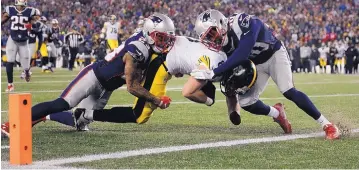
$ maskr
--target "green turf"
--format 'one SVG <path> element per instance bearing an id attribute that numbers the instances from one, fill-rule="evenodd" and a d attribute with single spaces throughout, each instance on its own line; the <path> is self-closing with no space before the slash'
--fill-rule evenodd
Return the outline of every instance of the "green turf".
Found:
<path id="1" fill-rule="evenodd" d="M 172 104 L 167 110 L 156 110 L 154 116 L 144 125 L 128 124 L 116 124 L 96 122 L 92 124 L 90 132 L 80 133 L 71 128 L 52 122 L 41 123 L 33 129 L 33 153 L 34 161 L 85 155 L 123 151 L 153 147 L 193 144 L 227 140 L 255 138 L 282 135 L 281 129 L 268 117 L 252 115 L 242 110 L 242 124 L 238 126 L 231 125 L 227 115 L 226 106 L 223 95 L 217 91 L 218 102 L 212 107 L 191 103 L 185 104 Z M 283 142 L 252 144 L 245 146 L 235 146 L 231 147 L 206 149 L 120 159 L 101 160 L 88 163 L 76 163 L 65 166 L 72 166 L 90 168 L 358 168 L 359 142 L 358 136 L 352 136 L 336 141 L 327 141 L 320 138 L 305 139 Z M 320 95 L 351 94 L 359 94 L 359 76 L 331 75 L 318 75 L 296 74 L 294 78 L 296 83 L 296 87 L 311 96 L 313 101 L 327 118 L 348 128 L 359 128 L 359 96 L 320 97 Z M 55 99 L 78 72 L 58 71 L 53 74 L 40 73 L 39 70 L 34 70 L 34 76 L 45 76 L 43 77 L 34 77 L 32 83 L 24 84 L 19 78 L 15 77 L 16 91 L 33 91 L 33 104 L 49 100 Z M 278 102 L 284 102 L 289 120 L 292 121 L 293 133 L 321 132 L 320 126 L 292 103 L 284 98 L 274 99 L 282 96 L 278 91 L 276 87 L 271 80 L 266 90 L 263 94 L 264 102 L 272 105 Z M 110 105 L 133 104 L 133 97 L 124 90 L 117 90 L 109 101 Z M 168 95 L 176 102 L 184 102 L 189 101 L 182 97 L 180 91 L 169 91 Z M 167 87 L 181 87 L 187 79 L 172 79 Z M 7 93 L 1 93 L 1 111 L 8 110 Z M 2 78 L 1 91 L 4 92 L 6 85 L 6 74 L 2 68 Z M 8 161 L 9 154 L 7 149 L 2 149 L 1 156 L 2 161 Z M 2 112 L 2 123 L 7 119 L 7 112 Z M 50 83 L 35 83 L 38 81 L 65 81 Z M 3 139 L 0 144 L 8 146 L 8 139 Z M 52 90 L 57 92 L 43 92 L 47 90 Z"/>

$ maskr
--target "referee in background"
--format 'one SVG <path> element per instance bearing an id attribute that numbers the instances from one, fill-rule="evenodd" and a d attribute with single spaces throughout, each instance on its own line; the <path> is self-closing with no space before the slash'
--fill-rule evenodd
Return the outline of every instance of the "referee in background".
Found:
<path id="1" fill-rule="evenodd" d="M 85 40 L 82 34 L 80 34 L 75 28 L 71 29 L 69 33 L 65 35 L 64 39 L 65 43 L 67 43 L 69 47 L 70 55 L 69 66 L 69 70 L 72 71 L 76 57 L 78 53 L 79 46 L 83 43 L 84 43 Z"/>

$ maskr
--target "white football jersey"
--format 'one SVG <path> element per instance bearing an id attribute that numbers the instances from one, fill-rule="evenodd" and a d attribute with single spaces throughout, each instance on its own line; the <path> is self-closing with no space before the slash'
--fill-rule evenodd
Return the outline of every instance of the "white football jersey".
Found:
<path id="1" fill-rule="evenodd" d="M 104 27 L 106 28 L 106 39 L 109 40 L 107 39 L 117 40 L 118 38 L 119 26 L 119 22 L 116 22 L 113 24 L 109 22 L 106 22 Z"/>
<path id="2" fill-rule="evenodd" d="M 174 45 L 170 51 L 167 55 L 166 59 L 166 63 L 169 73 L 173 75 L 180 74 L 185 74 L 189 75 L 192 71 L 192 70 L 197 69 L 199 65 L 203 65 L 212 70 L 216 68 L 225 61 L 226 61 L 227 57 L 224 52 L 217 52 L 210 50 L 204 45 L 197 40 L 192 38 L 181 36 L 176 36 L 176 41 Z"/>

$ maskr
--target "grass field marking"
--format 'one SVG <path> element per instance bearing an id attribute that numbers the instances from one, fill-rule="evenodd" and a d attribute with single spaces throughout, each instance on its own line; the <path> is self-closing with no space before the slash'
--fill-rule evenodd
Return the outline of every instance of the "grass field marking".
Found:
<path id="1" fill-rule="evenodd" d="M 344 97 L 359 96 L 359 93 L 354 93 L 356 94 L 339 94 L 321 95 L 309 95 L 308 97 L 312 98 L 316 98 L 333 97 Z M 197 103 L 190 101 L 173 101 L 175 102 L 171 102 L 171 104 L 197 104 Z M 262 100 L 278 100 L 287 99 L 284 97 L 275 97 L 271 98 L 259 98 Z M 119 105 L 105 105 L 108 107 L 122 107 L 131 106 L 134 104 L 123 104 Z M 225 102 L 225 100 L 216 100 L 216 102 Z M 7 110 L 4 110 L 0 112 L 3 113 L 8 112 Z"/>
<path id="2" fill-rule="evenodd" d="M 335 81 L 329 81 L 311 82 L 300 82 L 294 84 L 296 85 L 307 85 L 324 84 L 355 84 L 359 83 L 359 81 L 357 80 L 352 80 L 350 81 L 339 81 L 341 82 Z M 42 84 L 59 83 L 68 83 L 72 81 L 70 80 L 65 80 L 63 81 L 30 81 L 32 82 L 18 81 L 14 82 L 14 84 Z M 277 84 L 275 84 L 271 82 L 267 85 L 272 86 L 273 86 Z M 6 80 L 5 82 L 0 83 L 2 84 L 7 84 Z M 215 87 L 219 88 L 218 86 Z M 55 78 L 54 76 L 53 78 Z M 124 88 L 123 86 L 122 88 Z"/>
<path id="3" fill-rule="evenodd" d="M 277 136 L 271 137 L 256 138 L 235 140 L 221 141 L 216 142 L 204 143 L 185 145 L 172 146 L 166 147 L 146 148 L 142 149 L 125 151 L 109 153 L 105 154 L 96 154 L 74 157 L 54 159 L 43 161 L 36 161 L 31 165 L 27 168 L 33 167 L 54 166 L 60 166 L 64 164 L 76 163 L 81 162 L 88 162 L 107 159 L 119 159 L 137 156 L 144 156 L 165 153 L 184 151 L 211 148 L 225 147 L 243 145 L 274 142 L 285 141 L 300 139 L 311 138 L 316 137 L 320 137 L 324 136 L 324 132 L 317 132 L 319 133 L 298 134 Z M 354 129 L 350 132 L 354 133 L 358 133 L 359 129 Z"/>
<path id="4" fill-rule="evenodd" d="M 1 149 L 9 149 L 11 147 L 7 146 L 1 146 Z"/>

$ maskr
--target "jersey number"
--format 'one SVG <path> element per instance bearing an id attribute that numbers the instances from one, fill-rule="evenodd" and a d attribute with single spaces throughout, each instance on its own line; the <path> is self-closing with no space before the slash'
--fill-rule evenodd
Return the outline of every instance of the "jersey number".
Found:
<path id="1" fill-rule="evenodd" d="M 111 31 L 111 33 L 117 33 L 117 29 L 116 28 L 112 28 Z"/>
<path id="2" fill-rule="evenodd" d="M 11 30 L 26 30 L 25 25 L 25 23 L 27 23 L 29 19 L 27 18 L 29 17 L 19 16 L 12 16 L 11 19 Z"/>

